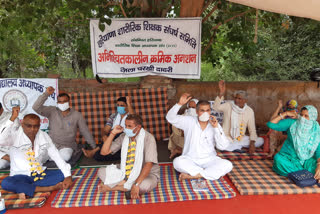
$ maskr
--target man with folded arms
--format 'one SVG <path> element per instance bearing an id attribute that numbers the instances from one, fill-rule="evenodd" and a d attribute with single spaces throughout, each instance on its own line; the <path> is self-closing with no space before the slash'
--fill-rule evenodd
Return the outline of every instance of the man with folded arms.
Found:
<path id="1" fill-rule="evenodd" d="M 99 169 L 98 174 L 99 178 L 102 180 L 103 184 L 99 185 L 99 192 L 116 191 L 121 191 L 126 192 L 126 196 L 136 199 L 140 197 L 141 194 L 149 192 L 156 187 L 160 176 L 160 169 L 158 163 L 156 142 L 154 136 L 142 128 L 142 120 L 140 116 L 136 115 L 128 115 L 125 121 L 125 129 L 119 125 L 115 127 L 105 141 L 100 151 L 102 155 L 107 155 L 116 152 L 121 149 L 121 158 L 120 169 L 115 165 L 109 165 L 106 167 Z M 124 131 L 116 140 L 114 140 L 115 136 Z"/>
<path id="2" fill-rule="evenodd" d="M 0 144 L 5 145 L 10 147 L 10 162 L 11 160 L 10 176 L 6 177 L 1 183 L 2 189 L 12 192 L 18 193 L 20 199 L 25 199 L 27 196 L 32 197 L 35 192 L 44 192 L 57 190 L 62 188 L 66 189 L 70 187 L 72 183 L 71 172 L 71 167 L 61 158 L 58 150 L 57 150 L 48 134 L 40 130 L 40 118 L 34 114 L 28 114 L 24 116 L 21 125 L 17 130 L 13 124 L 13 122 L 18 117 L 20 108 L 15 106 L 12 110 L 12 116 L 5 122 L 3 131 L 0 137 Z M 47 170 L 42 164 L 46 162 L 50 158 L 55 162 L 59 169 L 60 170 Z"/>
<path id="3" fill-rule="evenodd" d="M 222 129 L 215 117 L 210 115 L 211 110 L 209 101 L 199 101 L 196 108 L 197 116 L 198 117 L 178 115 L 179 109 L 191 99 L 191 95 L 186 93 L 181 96 L 181 97 L 178 103 L 170 109 L 166 117 L 169 123 L 184 131 L 185 141 L 183 151 L 181 156 L 174 159 L 173 164 L 174 168 L 181 173 L 178 180 L 204 178 L 210 180 L 216 180 L 223 176 L 232 170 L 232 163 L 217 156 L 215 148 L 222 149 L 226 148 L 230 144 L 224 134 Z"/>

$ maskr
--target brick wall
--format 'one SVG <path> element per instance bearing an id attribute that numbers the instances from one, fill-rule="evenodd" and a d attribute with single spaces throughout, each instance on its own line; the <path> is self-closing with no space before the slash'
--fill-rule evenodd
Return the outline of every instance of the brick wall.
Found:
<path id="1" fill-rule="evenodd" d="M 235 90 L 246 90 L 249 95 L 248 104 L 255 111 L 257 127 L 266 128 L 265 124 L 269 119 L 276 107 L 278 99 L 282 99 L 284 102 L 290 99 L 296 99 L 298 102 L 300 107 L 304 105 L 311 104 L 315 106 L 320 110 L 320 88 L 317 88 L 317 83 L 313 82 L 295 81 L 282 81 L 280 82 L 263 81 L 259 82 L 234 82 L 226 83 L 227 88 L 226 95 L 226 99 L 231 99 Z M 169 107 L 176 103 L 181 94 L 185 92 L 191 93 L 196 98 L 201 99 L 214 100 L 218 93 L 218 82 L 189 82 L 182 80 L 173 80 L 168 78 L 155 76 L 149 76 L 141 79 L 141 82 L 119 83 L 112 83 L 104 82 L 103 84 L 99 83 L 95 80 L 73 79 L 59 79 L 59 90 L 67 92 L 92 92 L 104 90 L 134 89 L 139 88 L 168 87 Z"/>

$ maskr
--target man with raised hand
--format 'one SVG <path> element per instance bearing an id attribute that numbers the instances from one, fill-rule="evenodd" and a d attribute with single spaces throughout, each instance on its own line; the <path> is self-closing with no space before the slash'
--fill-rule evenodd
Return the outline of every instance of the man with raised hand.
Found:
<path id="1" fill-rule="evenodd" d="M 4 169 L 10 166 L 9 147 L 7 146 L 0 146 L 0 169 Z M 4 110 L 1 103 L 0 104 L 0 138 L 1 140 L 1 136 L 5 129 L 5 123 L 12 117 L 12 113 L 10 112 L 4 111 Z M 17 127 L 15 128 L 19 127 L 19 118 L 16 118 L 13 123 L 14 123 L 13 126 Z M 18 107 L 13 107 L 13 109 L 16 109 L 20 107 Z"/>
<path id="2" fill-rule="evenodd" d="M 110 115 L 103 129 L 102 135 L 102 139 L 106 139 L 109 135 L 112 129 L 119 125 L 124 128 L 125 128 L 125 121 L 128 115 L 136 113 L 133 110 L 131 98 L 132 97 L 128 96 L 126 97 L 119 97 L 116 102 L 117 110 L 118 111 Z M 119 151 L 113 154 L 103 155 L 100 154 L 100 151 L 98 151 L 94 154 L 93 158 L 98 161 L 115 161 L 120 160 L 121 149 Z M 115 136 L 114 140 L 118 137 L 119 137 L 121 133 L 120 133 L 116 136 Z M 102 146 L 101 144 L 97 145 L 101 148 Z"/>
<path id="3" fill-rule="evenodd" d="M 114 165 L 110 165 L 99 169 L 98 174 L 99 178 L 104 182 L 99 187 L 99 192 L 116 191 L 121 191 L 126 192 L 126 196 L 130 198 L 137 199 L 142 194 L 149 192 L 155 188 L 160 178 L 160 168 L 158 164 L 156 142 L 154 136 L 142 127 L 142 120 L 140 116 L 136 115 L 128 115 L 125 121 L 125 129 L 119 125 L 115 127 L 105 141 L 100 151 L 102 155 L 107 155 L 113 153 L 115 153 L 121 149 L 121 158 L 120 169 Z M 114 137 L 120 133 L 122 133 L 115 141 Z"/>
<path id="4" fill-rule="evenodd" d="M 225 83 L 222 79 L 219 83 L 219 89 L 220 91 L 219 96 L 217 96 L 213 105 L 213 109 L 217 111 L 221 111 L 224 113 L 223 120 L 223 129 L 227 137 L 231 144 L 224 150 L 228 151 L 232 151 L 241 149 L 243 147 L 249 147 L 249 152 L 250 154 L 254 153 L 256 147 L 262 146 L 264 142 L 263 138 L 257 136 L 256 130 L 255 123 L 254 111 L 246 104 L 248 97 L 247 92 L 243 91 L 236 91 L 234 94 L 234 100 L 223 104 L 220 103 L 224 99 L 223 95 L 224 96 L 226 89 Z M 249 132 L 249 136 L 245 135 L 247 127 Z"/>
<path id="5" fill-rule="evenodd" d="M 215 149 L 215 147 L 221 150 L 225 149 L 229 144 L 229 142 L 224 134 L 222 129 L 215 117 L 210 115 L 211 110 L 209 101 L 199 101 L 196 108 L 197 116 L 198 117 L 178 115 L 178 110 L 192 98 L 190 94 L 184 93 L 180 98 L 179 102 L 170 109 L 166 117 L 169 123 L 184 131 L 185 143 L 182 154 L 181 156 L 174 159 L 173 164 L 174 168 L 181 173 L 178 180 L 204 178 L 210 180 L 216 180 L 223 176 L 232 170 L 232 163 L 217 156 Z"/>
<path id="6" fill-rule="evenodd" d="M 12 110 L 12 116 L 4 124 L 1 136 L 0 145 L 10 146 L 10 159 L 11 163 L 10 172 L 10 176 L 6 177 L 1 183 L 2 189 L 12 192 L 18 193 L 20 199 L 24 199 L 27 197 L 25 196 L 32 197 L 35 192 L 43 192 L 52 191 L 60 189 L 66 189 L 70 187 L 72 183 L 71 172 L 71 166 L 63 160 L 48 134 L 40 130 L 40 117 L 34 114 L 28 114 L 24 116 L 21 126 L 17 129 L 14 125 L 13 121 L 18 117 L 20 108 L 15 106 Z M 59 169 L 57 170 L 48 170 L 42 165 L 50 158 L 55 162 Z"/>
<path id="7" fill-rule="evenodd" d="M 58 95 L 57 101 L 58 105 L 57 106 L 44 106 L 45 101 L 47 100 L 49 96 L 53 94 L 55 89 L 51 86 L 47 88 L 45 93 L 40 96 L 36 101 L 33 106 L 33 110 L 39 114 L 49 119 L 49 135 L 57 148 L 61 156 L 65 161 L 69 161 L 71 157 L 81 151 L 78 144 L 76 142 L 76 136 L 78 128 L 81 134 L 92 148 L 92 150 L 88 150 L 82 149 L 84 155 L 88 157 L 92 157 L 99 148 L 97 147 L 92 135 L 89 130 L 85 120 L 81 113 L 69 107 L 70 98 L 68 94 L 64 93 Z"/>

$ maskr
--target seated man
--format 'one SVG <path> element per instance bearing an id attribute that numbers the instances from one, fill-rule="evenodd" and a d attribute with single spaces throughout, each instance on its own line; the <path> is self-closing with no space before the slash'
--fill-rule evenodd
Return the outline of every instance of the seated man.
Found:
<path id="1" fill-rule="evenodd" d="M 172 133 L 169 139 L 168 148 L 171 152 L 170 156 L 169 158 L 171 159 L 178 155 L 182 153 L 182 151 L 184 144 L 184 135 L 183 131 L 179 129 L 174 126 L 172 126 Z M 183 115 L 189 116 L 193 116 L 197 117 L 196 108 L 198 101 L 197 99 L 191 99 L 187 104 L 187 108 L 184 113 Z"/>
<path id="2" fill-rule="evenodd" d="M 59 153 L 48 134 L 40 130 L 40 118 L 34 114 L 29 114 L 25 115 L 22 122 L 22 126 L 17 129 L 13 126 L 13 121 L 18 117 L 20 109 L 19 107 L 13 107 L 11 118 L 5 121 L 4 130 L 1 136 L 0 142 L 5 145 L 10 146 L 10 162 L 11 160 L 10 176 L 6 177 L 1 183 L 2 189 L 12 192 L 18 193 L 20 199 L 24 199 L 28 196 L 32 197 L 35 192 L 41 192 L 52 191 L 63 188 L 65 189 L 70 187 L 72 183 L 71 172 L 71 167 L 61 158 Z M 41 165 L 50 158 L 53 159 L 60 170 L 46 170 L 46 168 Z"/>
<path id="3" fill-rule="evenodd" d="M 4 169 L 10 166 L 9 148 L 8 146 L 0 146 L 0 169 Z M 4 126 L 7 120 L 9 120 L 11 117 L 11 112 L 5 112 L 3 108 L 1 102 L 0 105 L 0 135 L 2 135 L 2 133 L 4 130 Z M 14 126 L 17 127 L 19 126 L 19 120 L 17 117 L 14 121 Z M 1 141 L 0 143 L 1 145 Z"/>
<path id="4" fill-rule="evenodd" d="M 263 138 L 257 136 L 255 125 L 255 121 L 254 112 L 246 103 L 247 99 L 247 93 L 244 91 L 236 91 L 234 94 L 234 101 L 221 104 L 226 88 L 223 79 L 219 84 L 220 93 L 215 100 L 213 107 L 216 111 L 221 111 L 224 113 L 223 120 L 223 129 L 231 144 L 223 150 L 230 151 L 238 150 L 244 147 L 249 147 L 249 152 L 250 154 L 254 153 L 256 147 L 262 146 L 264 142 Z M 248 127 L 250 137 L 245 135 L 247 127 Z"/>
<path id="5" fill-rule="evenodd" d="M 63 160 L 68 161 L 71 159 L 72 155 L 77 156 L 77 154 L 81 153 L 81 150 L 76 142 L 76 136 L 78 127 L 81 134 L 82 134 L 93 149 L 94 150 L 86 150 L 82 149 L 85 156 L 89 157 L 93 157 L 94 153 L 99 150 L 91 134 L 88 129 L 86 122 L 80 112 L 74 110 L 69 107 L 69 103 L 70 99 L 69 95 L 64 93 L 58 95 L 58 106 L 43 106 L 48 97 L 54 93 L 54 87 L 47 87 L 46 92 L 37 99 L 33 106 L 33 110 L 39 114 L 49 119 L 49 135 L 57 148 Z"/>
<path id="6" fill-rule="evenodd" d="M 215 149 L 215 145 L 218 149 L 225 149 L 229 144 L 229 142 L 224 134 L 222 129 L 215 117 L 210 115 L 211 110 L 209 101 L 199 101 L 196 109 L 198 117 L 177 115 L 178 112 L 182 105 L 186 104 L 191 98 L 190 94 L 185 93 L 181 97 L 178 103 L 170 109 L 166 117 L 169 123 L 184 131 L 185 141 L 183 151 L 181 156 L 174 159 L 173 164 L 174 168 L 181 173 L 178 180 L 188 179 L 203 178 L 210 180 L 216 180 L 223 176 L 232 170 L 232 163 L 217 156 Z"/>
<path id="7" fill-rule="evenodd" d="M 125 123 L 126 117 L 130 114 L 134 114 L 134 111 L 132 107 L 131 101 L 131 97 L 127 96 L 128 97 L 122 97 L 118 98 L 116 103 L 117 107 L 117 112 L 110 115 L 104 128 L 102 135 L 104 140 L 110 133 L 112 129 L 118 125 L 119 125 L 124 128 L 125 128 Z M 113 154 L 105 155 L 101 155 L 99 150 L 94 155 L 94 159 L 98 161 L 111 161 L 120 160 L 121 149 L 117 153 Z M 121 133 L 120 133 L 114 138 L 116 139 Z M 103 145 L 99 145 L 100 149 Z"/>
<path id="8" fill-rule="evenodd" d="M 125 122 L 125 128 L 118 125 L 111 132 L 109 136 L 105 141 L 101 150 L 101 155 L 106 155 L 117 152 L 121 149 L 121 159 L 120 170 L 114 165 L 110 165 L 105 168 L 99 168 L 98 175 L 103 183 L 99 187 L 99 192 L 115 191 L 117 190 L 127 192 L 130 197 L 134 199 L 139 198 L 141 194 L 149 192 L 156 187 L 160 176 L 160 169 L 158 163 L 156 142 L 154 136 L 142 128 L 142 120 L 140 116 L 136 115 L 128 115 Z M 113 141 L 115 137 L 118 133 L 123 133 L 114 141 Z"/>

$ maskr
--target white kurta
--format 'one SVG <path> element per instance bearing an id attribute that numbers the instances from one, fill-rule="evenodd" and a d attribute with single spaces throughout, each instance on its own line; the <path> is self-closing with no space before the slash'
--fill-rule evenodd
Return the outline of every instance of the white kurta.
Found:
<path id="1" fill-rule="evenodd" d="M 220 103 L 225 99 L 222 97 L 217 96 L 213 105 L 213 109 L 224 113 L 223 118 L 223 130 L 230 142 L 230 145 L 224 149 L 223 150 L 229 151 L 233 151 L 237 149 L 241 149 L 243 147 L 249 147 L 250 143 L 250 140 L 255 141 L 255 147 L 259 147 L 263 145 L 264 141 L 263 138 L 257 136 L 256 130 L 254 113 L 253 109 L 248 106 L 246 108 L 243 114 L 243 117 L 238 121 L 244 124 L 244 132 L 245 134 L 247 128 L 248 128 L 249 134 L 251 136 L 244 136 L 241 141 L 238 141 L 232 138 L 230 131 L 231 127 L 232 104 L 229 102 L 222 104 Z"/>
<path id="2" fill-rule="evenodd" d="M 3 112 L 0 117 L 0 140 L 1 138 L 2 132 L 4 132 L 6 123 L 11 117 L 12 113 L 10 112 Z M 0 146 L 0 159 L 7 154 L 9 154 L 9 146 Z M 14 121 L 13 125 L 16 129 L 17 128 L 19 127 L 19 120 L 18 118 Z"/>
<path id="3" fill-rule="evenodd" d="M 28 137 L 24 134 L 22 127 L 17 128 L 14 126 L 12 121 L 8 120 L 3 124 L 4 128 L 0 137 L 0 145 L 10 146 L 10 159 L 11 163 L 10 172 L 10 176 L 18 175 L 25 175 L 30 176 L 31 172 L 30 171 L 31 166 L 30 166 L 25 154 L 32 147 L 32 143 Z M 41 166 L 50 158 L 53 160 L 64 175 L 65 178 L 71 176 L 71 166 L 64 161 L 61 157 L 58 150 L 57 150 L 48 134 L 40 130 L 39 130 L 36 136 L 34 143 L 34 147 L 35 157 Z M 45 169 L 45 167 L 42 168 Z"/>
<path id="4" fill-rule="evenodd" d="M 184 131 L 185 143 L 182 154 L 180 157 L 174 159 L 173 164 L 175 169 L 180 172 L 187 173 L 193 176 L 197 175 L 199 173 L 205 178 L 211 180 L 215 180 L 226 174 L 232 170 L 232 164 L 230 161 L 219 158 L 216 153 L 215 148 L 216 147 L 221 150 L 228 148 L 229 142 L 219 124 L 217 128 L 213 128 L 209 122 L 207 126 L 203 131 L 201 128 L 197 117 L 177 115 L 177 114 L 182 105 L 176 104 L 169 111 L 166 117 L 169 123 Z"/>

